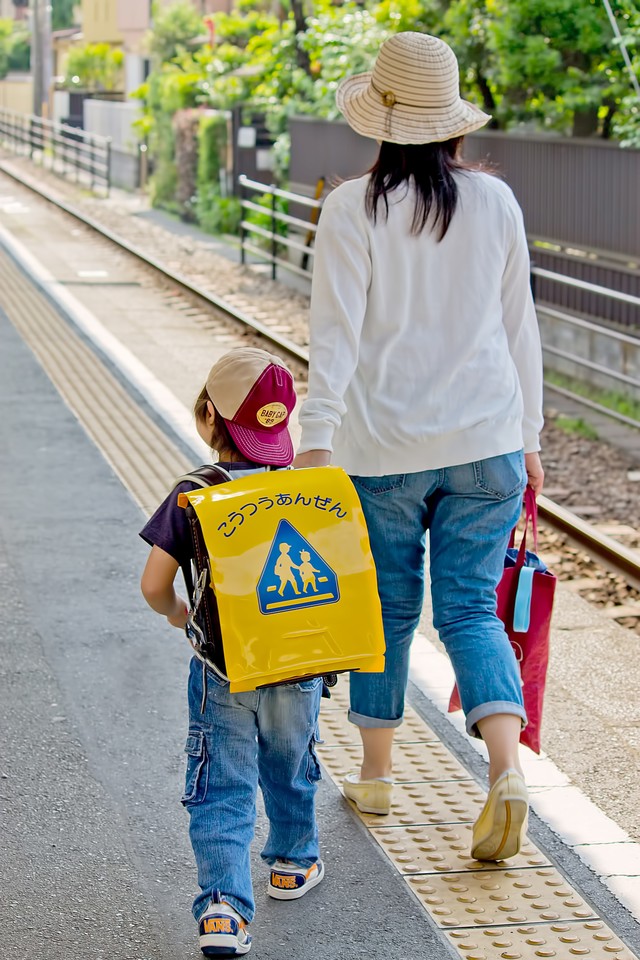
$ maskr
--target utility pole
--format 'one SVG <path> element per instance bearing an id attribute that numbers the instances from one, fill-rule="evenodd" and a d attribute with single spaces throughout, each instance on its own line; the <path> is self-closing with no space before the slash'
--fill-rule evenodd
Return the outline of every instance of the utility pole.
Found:
<path id="1" fill-rule="evenodd" d="M 33 102 L 33 113 L 37 116 L 47 115 L 48 110 L 48 103 L 52 74 L 51 17 L 51 0 L 32 0 L 32 54 Z"/>

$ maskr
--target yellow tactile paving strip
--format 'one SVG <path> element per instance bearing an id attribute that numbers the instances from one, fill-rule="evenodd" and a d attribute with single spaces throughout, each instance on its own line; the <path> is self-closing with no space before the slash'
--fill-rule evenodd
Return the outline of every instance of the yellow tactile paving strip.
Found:
<path id="1" fill-rule="evenodd" d="M 479 872 L 494 871 L 501 868 L 499 864 L 474 861 L 469 854 L 472 832 L 472 823 L 426 824 L 397 827 L 370 827 L 372 833 L 376 839 L 392 856 L 403 873 L 448 873 L 460 870 L 475 870 Z M 508 861 L 510 867 L 517 868 L 539 867 L 549 865 L 549 861 L 530 843 L 526 843 L 520 853 Z M 450 809 L 445 807 L 447 814 Z"/>
<path id="2" fill-rule="evenodd" d="M 429 780 L 445 781 L 450 780 L 469 780 L 469 774 L 448 752 L 439 741 L 416 741 L 398 745 L 394 753 L 394 780 L 399 783 Z M 325 764 L 336 777 L 346 774 L 358 766 L 361 756 L 361 747 L 356 744 L 339 746 L 326 751 L 324 755 Z"/>
<path id="3" fill-rule="evenodd" d="M 529 960 L 533 958 L 638 960 L 534 844 L 528 839 L 519 855 L 506 862 L 480 863 L 469 856 L 472 825 L 487 796 L 415 711 L 410 708 L 397 732 L 394 759 L 394 792 L 390 814 L 385 817 L 356 813 L 402 875 L 407 885 L 464 960 Z M 348 680 L 341 678 L 329 701 L 323 701 L 318 752 L 325 769 L 340 787 L 344 774 L 357 770 L 361 756 L 358 730 L 347 721 Z"/>
<path id="4" fill-rule="evenodd" d="M 150 419 L 92 350 L 36 288 L 25 282 L 24 275 L 5 252 L 0 249 L 0 305 L 64 399 L 145 512 L 148 516 L 166 495 L 173 479 L 189 470 L 190 463 L 161 428 Z"/>
<path id="5" fill-rule="evenodd" d="M 562 917 L 577 920 L 594 919 L 594 912 L 572 889 L 561 874 L 550 865 L 532 872 L 514 869 L 501 871 L 499 877 L 483 872 L 475 872 L 462 876 L 458 873 L 439 876 L 414 876 L 406 878 L 413 891 L 430 912 L 438 925 L 446 928 L 473 927 L 559 921 Z"/>

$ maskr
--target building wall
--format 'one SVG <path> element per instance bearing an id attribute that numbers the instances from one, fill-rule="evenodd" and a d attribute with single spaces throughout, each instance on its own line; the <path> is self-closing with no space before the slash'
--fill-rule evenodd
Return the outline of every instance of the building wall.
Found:
<path id="1" fill-rule="evenodd" d="M 122 37 L 118 27 L 118 0 L 82 0 L 81 9 L 83 41 L 87 43 L 94 43 L 105 42 L 113 44 L 118 44 L 122 42 Z"/>
<path id="2" fill-rule="evenodd" d="M 117 0 L 117 26 L 127 52 L 139 53 L 141 42 L 150 25 L 150 10 L 151 4 L 150 0 Z"/>
<path id="3" fill-rule="evenodd" d="M 83 126 L 86 131 L 109 137 L 111 141 L 111 181 L 114 186 L 129 190 L 135 190 L 139 186 L 140 172 L 139 139 L 133 127 L 133 123 L 140 116 L 140 105 L 132 102 L 111 102 L 92 99 L 85 99 L 83 106 Z"/>
<path id="4" fill-rule="evenodd" d="M 88 132 L 111 138 L 112 146 L 136 154 L 138 150 L 139 138 L 133 127 L 133 122 L 140 117 L 141 109 L 139 103 L 129 102 L 112 102 L 93 99 L 85 99 L 83 106 L 83 127 Z"/>
<path id="5" fill-rule="evenodd" d="M 68 90 L 55 90 L 53 93 L 52 110 L 52 114 L 51 118 L 56 122 L 65 122 L 69 116 L 70 110 L 70 94 Z"/>
<path id="6" fill-rule="evenodd" d="M 31 114 L 33 110 L 33 84 L 30 74 L 9 73 L 0 83 L 0 108 L 10 109 L 20 113 Z"/>

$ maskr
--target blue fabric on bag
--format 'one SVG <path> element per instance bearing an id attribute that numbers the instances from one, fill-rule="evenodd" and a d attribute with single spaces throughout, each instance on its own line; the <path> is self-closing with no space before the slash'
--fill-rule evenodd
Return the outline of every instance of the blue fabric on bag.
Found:
<path id="1" fill-rule="evenodd" d="M 514 605 L 513 622 L 513 631 L 523 633 L 528 631 L 530 623 L 530 615 L 533 585 L 533 577 L 536 572 L 544 572 L 548 569 L 535 553 L 527 550 L 525 554 L 525 563 L 520 572 Z M 505 559 L 505 567 L 515 567 L 518 555 L 518 549 L 508 547 Z"/>
<path id="2" fill-rule="evenodd" d="M 523 566 L 518 577 L 518 585 L 514 603 L 513 622 L 513 632 L 525 633 L 529 630 L 531 603 L 532 599 L 533 579 L 535 568 L 528 566 Z"/>
<path id="3" fill-rule="evenodd" d="M 525 556 L 525 566 L 530 567 L 539 572 L 547 572 L 547 567 L 534 552 L 527 550 Z M 515 566 L 518 554 L 518 549 L 514 547 L 509 547 L 506 552 L 505 562 L 504 564 L 507 568 Z"/>

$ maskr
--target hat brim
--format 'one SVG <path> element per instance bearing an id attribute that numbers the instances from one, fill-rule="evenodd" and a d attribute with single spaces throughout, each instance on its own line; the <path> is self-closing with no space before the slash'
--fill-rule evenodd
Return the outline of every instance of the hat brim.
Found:
<path id="1" fill-rule="evenodd" d="M 225 419 L 225 424 L 232 439 L 240 451 L 249 461 L 262 464 L 276 466 L 289 466 L 294 457 L 293 444 L 288 430 L 286 426 L 276 432 L 273 428 L 262 431 L 252 430 Z"/>
<path id="2" fill-rule="evenodd" d="M 406 105 L 396 102 L 391 108 L 385 105 L 371 84 L 372 73 L 364 73 L 344 79 L 336 91 L 336 105 L 351 127 L 362 136 L 399 144 L 419 144 L 444 141 L 462 136 L 484 127 L 492 117 L 473 104 L 460 98 L 453 104 L 442 108 Z"/>

